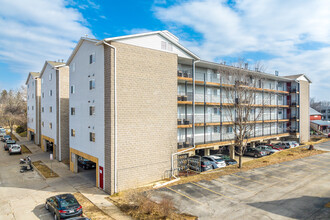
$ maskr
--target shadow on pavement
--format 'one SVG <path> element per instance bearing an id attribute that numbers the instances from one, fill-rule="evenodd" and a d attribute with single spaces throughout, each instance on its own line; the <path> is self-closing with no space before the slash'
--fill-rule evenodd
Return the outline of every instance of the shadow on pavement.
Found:
<path id="1" fill-rule="evenodd" d="M 32 211 L 36 217 L 40 219 L 41 220 L 48 220 L 53 219 L 50 212 L 49 211 L 45 209 L 44 204 L 39 204 L 41 205 L 36 206 Z"/>
<path id="2" fill-rule="evenodd" d="M 286 217 L 297 219 L 330 219 L 330 208 L 326 208 L 325 205 L 330 201 L 329 197 L 325 198 L 319 197 L 304 196 L 296 198 L 279 200 L 265 202 L 247 203 L 248 205 L 279 215 Z"/>

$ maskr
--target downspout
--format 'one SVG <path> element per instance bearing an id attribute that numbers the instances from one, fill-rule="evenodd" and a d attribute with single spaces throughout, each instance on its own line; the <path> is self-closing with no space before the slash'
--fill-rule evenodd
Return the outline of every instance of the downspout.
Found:
<path id="1" fill-rule="evenodd" d="M 113 49 L 114 49 L 114 193 L 116 193 L 118 192 L 117 187 L 117 100 L 116 81 L 116 47 L 113 46 L 109 44 L 103 40 L 103 43 Z"/>
<path id="2" fill-rule="evenodd" d="M 180 152 L 173 153 L 171 159 L 171 174 L 176 180 L 177 178 L 174 174 L 174 156 L 191 150 L 195 149 L 196 145 L 195 147 L 195 74 L 195 63 L 200 62 L 200 60 L 193 60 L 193 104 L 192 109 L 193 119 L 193 129 L 192 133 L 193 139 L 193 147 L 191 148 L 186 149 Z"/>

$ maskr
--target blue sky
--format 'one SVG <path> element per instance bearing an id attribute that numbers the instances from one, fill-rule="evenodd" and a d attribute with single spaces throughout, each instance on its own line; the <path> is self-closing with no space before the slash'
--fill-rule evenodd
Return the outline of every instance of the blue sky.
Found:
<path id="1" fill-rule="evenodd" d="M 28 5 L 25 0 L 0 0 L 0 89 L 14 89 L 25 83 L 28 72 L 33 71 L 40 71 L 45 60 L 67 59 L 79 38 L 86 35 L 100 39 L 116 36 L 166 29 L 170 31 L 180 38 L 180 42 L 203 59 L 219 62 L 233 63 L 240 59 L 244 58 L 252 68 L 255 63 L 259 62 L 264 66 L 265 72 L 272 73 L 277 70 L 283 75 L 287 75 L 303 73 L 307 74 L 313 82 L 311 89 L 311 96 L 321 100 L 330 100 L 327 94 L 330 88 L 329 82 L 330 74 L 330 2 L 326 0 L 288 0 L 284 1 L 272 0 L 178 0 L 111 1 L 99 0 L 30 0 Z"/>

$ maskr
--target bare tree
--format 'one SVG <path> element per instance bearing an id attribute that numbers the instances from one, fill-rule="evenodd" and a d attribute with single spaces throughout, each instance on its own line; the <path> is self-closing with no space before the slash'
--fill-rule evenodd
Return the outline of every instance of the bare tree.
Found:
<path id="1" fill-rule="evenodd" d="M 12 133 L 15 125 L 19 125 L 25 127 L 26 127 L 27 120 L 26 97 L 26 92 L 27 91 L 22 88 L 19 90 L 15 91 L 11 90 L 7 92 L 8 91 L 4 90 L 1 92 L 0 101 L 0 108 L 1 122 L 10 128 L 10 132 Z"/>
<path id="2" fill-rule="evenodd" d="M 257 103 L 257 98 L 260 93 L 260 91 L 256 88 L 260 87 L 261 79 L 257 75 L 253 75 L 248 72 L 242 68 L 242 66 L 236 67 L 223 67 L 219 68 L 220 74 L 224 76 L 224 80 L 226 85 L 223 87 L 225 93 L 223 101 L 226 105 L 225 104 L 226 115 L 228 119 L 227 121 L 231 122 L 232 129 L 235 141 L 235 146 L 239 149 L 235 152 L 239 155 L 239 168 L 243 167 L 242 166 L 242 157 L 246 149 L 246 147 L 250 137 L 254 136 L 257 121 L 260 121 L 263 113 L 263 108 L 262 103 Z"/>

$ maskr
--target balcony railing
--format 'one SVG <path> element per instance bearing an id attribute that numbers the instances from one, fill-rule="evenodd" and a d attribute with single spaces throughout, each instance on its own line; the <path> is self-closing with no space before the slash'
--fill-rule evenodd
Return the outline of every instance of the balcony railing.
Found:
<path id="1" fill-rule="evenodd" d="M 178 77 L 192 78 L 192 73 L 188 72 L 190 71 L 184 70 L 178 70 L 177 73 Z"/>

